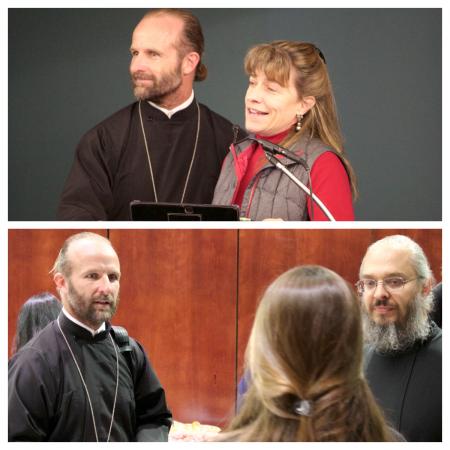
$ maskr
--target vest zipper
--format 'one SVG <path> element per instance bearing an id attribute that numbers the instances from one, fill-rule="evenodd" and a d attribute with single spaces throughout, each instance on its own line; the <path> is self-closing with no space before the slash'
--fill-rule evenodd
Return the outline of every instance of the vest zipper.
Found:
<path id="1" fill-rule="evenodd" d="M 249 218 L 249 216 L 251 205 L 253 199 L 257 184 L 258 184 L 261 174 L 261 172 L 259 172 L 253 185 L 250 194 L 249 201 L 247 207 L 246 213 L 246 217 Z"/>

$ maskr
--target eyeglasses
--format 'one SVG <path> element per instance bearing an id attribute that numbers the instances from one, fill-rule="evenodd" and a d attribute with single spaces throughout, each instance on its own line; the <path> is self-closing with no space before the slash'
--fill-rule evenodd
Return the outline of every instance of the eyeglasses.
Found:
<path id="1" fill-rule="evenodd" d="M 401 277 L 389 277 L 381 280 L 367 279 L 362 279 L 358 281 L 355 285 L 357 289 L 359 296 L 366 292 L 373 292 L 377 287 L 381 283 L 385 289 L 389 292 L 396 291 L 400 290 L 405 284 L 415 280 L 423 278 L 424 277 L 417 277 L 410 279 L 406 280 Z"/>

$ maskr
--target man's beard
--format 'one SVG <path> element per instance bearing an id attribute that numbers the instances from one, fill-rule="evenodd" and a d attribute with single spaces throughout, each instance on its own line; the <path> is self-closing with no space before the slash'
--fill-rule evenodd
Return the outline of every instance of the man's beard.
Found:
<path id="1" fill-rule="evenodd" d="M 76 318 L 81 322 L 97 329 L 103 322 L 110 320 L 115 313 L 119 302 L 119 293 L 115 300 L 113 294 L 87 298 L 78 292 L 70 281 L 68 281 L 68 295 L 67 299 L 70 306 L 76 315 Z M 109 307 L 103 311 L 96 310 L 94 303 L 96 301 L 103 301 L 109 303 Z"/>
<path id="2" fill-rule="evenodd" d="M 163 73 L 158 80 L 154 75 L 141 72 L 136 72 L 130 76 L 133 86 L 133 93 L 137 100 L 147 101 L 151 101 L 158 104 L 165 98 L 178 90 L 182 82 L 182 75 L 181 62 L 178 62 L 177 66 L 170 72 Z M 136 86 L 136 80 L 151 80 L 152 84 L 149 86 Z"/>
<path id="3" fill-rule="evenodd" d="M 373 321 L 366 307 L 363 305 L 363 325 L 365 341 L 377 351 L 381 353 L 389 353 L 403 351 L 413 346 L 415 342 L 424 340 L 428 335 L 431 329 L 431 325 L 428 314 L 432 307 L 433 297 L 431 293 L 425 297 L 418 293 L 408 307 L 405 318 L 404 323 L 390 323 L 381 325 Z"/>

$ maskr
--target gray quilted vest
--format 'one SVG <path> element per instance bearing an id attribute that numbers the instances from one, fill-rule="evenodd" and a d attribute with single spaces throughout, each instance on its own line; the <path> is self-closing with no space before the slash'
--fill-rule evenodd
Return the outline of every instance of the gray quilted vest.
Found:
<path id="1" fill-rule="evenodd" d="M 301 221 L 308 220 L 307 203 L 307 197 L 304 191 L 291 180 L 288 176 L 268 162 L 264 165 L 250 182 L 244 194 L 241 209 L 241 217 L 247 217 L 253 220 L 262 220 L 268 218 L 278 218 L 291 221 Z M 230 151 L 225 159 L 219 179 L 215 189 L 213 204 L 230 205 L 237 183 L 234 154 Z M 339 156 L 335 151 L 318 139 L 308 139 L 304 136 L 291 149 L 296 155 L 306 160 L 307 164 L 311 168 L 318 157 L 326 151 L 331 151 Z M 309 187 L 308 173 L 302 165 L 283 157 L 279 160 L 305 185 Z M 237 156 L 251 145 L 253 141 L 245 140 L 234 145 Z"/>

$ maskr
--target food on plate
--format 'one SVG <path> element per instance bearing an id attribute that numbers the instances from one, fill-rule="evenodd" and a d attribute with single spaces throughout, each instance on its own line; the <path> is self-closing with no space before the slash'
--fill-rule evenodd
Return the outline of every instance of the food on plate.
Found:
<path id="1" fill-rule="evenodd" d="M 171 428 L 169 434 L 169 441 L 205 441 L 212 440 L 221 430 L 219 427 L 211 425 L 203 424 L 197 421 L 190 423 L 185 423 L 179 422 L 174 420 Z"/>

